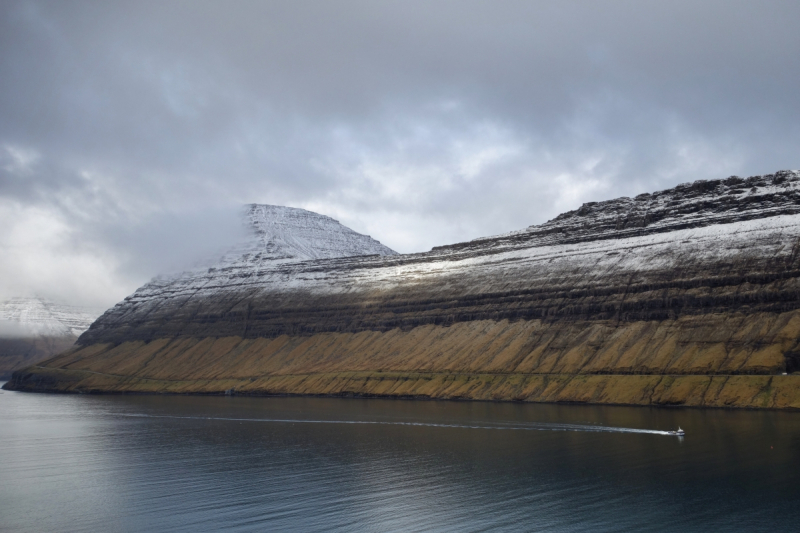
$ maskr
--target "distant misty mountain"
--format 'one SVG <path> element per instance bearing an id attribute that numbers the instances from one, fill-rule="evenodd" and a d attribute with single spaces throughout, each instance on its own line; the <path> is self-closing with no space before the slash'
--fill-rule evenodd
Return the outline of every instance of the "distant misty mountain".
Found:
<path id="1" fill-rule="evenodd" d="M 8 378 L 12 371 L 43 360 L 71 347 L 79 336 L 87 329 L 101 312 L 97 310 L 59 304 L 39 297 L 17 297 L 0 302 L 0 379 Z"/>
<path id="2" fill-rule="evenodd" d="M 100 313 L 86 308 L 58 304 L 39 297 L 28 298 L 19 297 L 0 302 L 0 320 L 10 324 L 13 331 L 22 334 L 29 334 L 49 336 L 58 336 L 71 335 L 77 337 L 87 329 Z"/>

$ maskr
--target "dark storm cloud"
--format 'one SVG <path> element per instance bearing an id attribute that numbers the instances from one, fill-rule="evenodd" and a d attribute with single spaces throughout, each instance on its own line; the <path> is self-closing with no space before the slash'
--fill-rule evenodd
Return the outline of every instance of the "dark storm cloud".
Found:
<path id="1" fill-rule="evenodd" d="M 534 2 L 528 1 L 454 2 L 194 2 L 3 2 L 0 6 L 0 220 L 7 229 L 0 246 L 8 259 L 1 268 L 5 294 L 20 287 L 111 304 L 155 273 L 175 266 L 193 250 L 213 248 L 229 238 L 239 204 L 253 202 L 293 205 L 323 212 L 404 252 L 537 224 L 585 201 L 636 194 L 696 179 L 752 174 L 797 167 L 800 108 L 796 95 L 800 35 L 794 28 L 800 12 L 797 2 Z"/>

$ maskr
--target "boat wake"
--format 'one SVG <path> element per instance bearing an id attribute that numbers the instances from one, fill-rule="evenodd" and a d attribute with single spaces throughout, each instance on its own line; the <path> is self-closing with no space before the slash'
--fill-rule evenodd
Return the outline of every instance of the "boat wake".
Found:
<path id="1" fill-rule="evenodd" d="M 124 414 L 116 413 L 116 416 L 139 418 L 160 418 L 175 419 L 261 423 L 300 424 L 362 425 L 410 426 L 455 429 L 503 430 L 520 431 L 563 431 L 617 433 L 645 434 L 671 436 L 677 435 L 674 431 L 668 431 L 584 424 L 569 424 L 538 422 L 527 423 L 467 424 L 457 424 L 411 421 L 353 420 L 294 419 L 274 418 L 252 418 L 218 417 L 164 415 L 136 414 Z"/>

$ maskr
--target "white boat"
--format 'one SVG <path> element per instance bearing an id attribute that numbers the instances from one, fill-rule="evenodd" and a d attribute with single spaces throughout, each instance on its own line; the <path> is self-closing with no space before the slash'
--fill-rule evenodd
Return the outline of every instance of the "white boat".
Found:
<path id="1" fill-rule="evenodd" d="M 678 429 L 674 431 L 668 431 L 667 433 L 670 435 L 683 436 L 685 435 L 685 431 L 679 427 L 678 428 Z"/>

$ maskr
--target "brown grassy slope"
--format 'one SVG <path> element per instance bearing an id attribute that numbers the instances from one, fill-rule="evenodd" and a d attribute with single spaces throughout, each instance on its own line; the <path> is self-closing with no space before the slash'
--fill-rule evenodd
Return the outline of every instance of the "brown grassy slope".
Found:
<path id="1" fill-rule="evenodd" d="M 448 327 L 428 325 L 405 331 L 342 333 L 322 333 L 306 337 L 281 336 L 273 339 L 211 338 L 184 338 L 126 342 L 118 345 L 99 344 L 73 349 L 38 366 L 38 390 L 144 392 L 219 393 L 234 386 L 240 393 L 365 394 L 532 401 L 589 401 L 598 403 L 667 404 L 762 407 L 800 407 L 800 376 L 775 376 L 786 368 L 785 354 L 794 352 L 800 335 L 800 311 L 781 313 L 693 315 L 660 322 L 568 321 L 478 321 L 457 323 Z"/>

